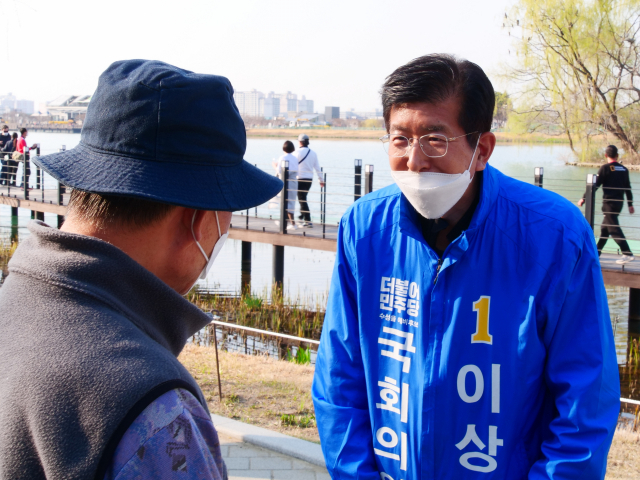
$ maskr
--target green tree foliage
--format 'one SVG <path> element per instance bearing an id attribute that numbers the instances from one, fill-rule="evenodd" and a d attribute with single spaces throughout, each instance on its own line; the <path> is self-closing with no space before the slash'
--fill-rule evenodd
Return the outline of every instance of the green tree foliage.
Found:
<path id="1" fill-rule="evenodd" d="M 509 69 L 507 76 L 519 86 L 516 112 L 519 118 L 514 124 L 529 131 L 543 131 L 547 133 L 567 136 L 574 153 L 586 159 L 593 154 L 592 140 L 594 136 L 604 134 L 620 145 L 634 163 L 640 163 L 637 150 L 640 139 L 640 40 L 637 35 L 640 28 L 640 0 L 519 0 L 510 13 L 505 15 L 503 27 L 515 41 L 517 66 Z"/>

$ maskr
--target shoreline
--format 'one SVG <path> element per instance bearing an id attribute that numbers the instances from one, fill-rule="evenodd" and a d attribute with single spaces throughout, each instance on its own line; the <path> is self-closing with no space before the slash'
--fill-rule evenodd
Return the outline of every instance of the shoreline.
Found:
<path id="1" fill-rule="evenodd" d="M 361 140 L 377 140 L 386 134 L 386 130 L 380 129 L 372 130 L 354 129 L 310 128 L 250 128 L 246 130 L 247 138 L 284 138 L 295 139 L 302 133 L 308 134 L 311 138 L 322 139 Z M 539 134 L 534 134 L 518 135 L 506 132 L 495 132 L 498 144 L 568 144 L 567 140 L 561 137 L 546 136 Z"/>
<path id="2" fill-rule="evenodd" d="M 606 162 L 598 163 L 577 162 L 566 162 L 565 165 L 570 166 L 582 167 L 599 169 Z M 626 164 L 623 159 L 620 163 L 625 166 L 629 170 L 636 171 L 640 171 L 640 165 L 634 164 Z"/>

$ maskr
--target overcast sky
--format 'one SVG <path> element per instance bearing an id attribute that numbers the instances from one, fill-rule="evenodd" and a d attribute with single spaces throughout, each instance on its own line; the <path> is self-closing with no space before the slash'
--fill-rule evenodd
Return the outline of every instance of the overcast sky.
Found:
<path id="1" fill-rule="evenodd" d="M 253 89 L 279 92 L 290 91 L 314 100 L 317 112 L 330 104 L 344 109 L 371 110 L 379 106 L 379 90 L 384 78 L 400 65 L 420 55 L 436 52 L 453 53 L 478 63 L 492 78 L 501 63 L 509 60 L 509 36 L 501 27 L 510 0 L 396 0 L 390 1 L 368 0 L 155 0 L 0 0 L 0 94 L 11 92 L 18 97 L 43 102 L 64 94 L 93 93 L 101 72 L 113 61 L 134 58 L 161 60 L 192 71 L 227 76 L 237 91 Z"/>

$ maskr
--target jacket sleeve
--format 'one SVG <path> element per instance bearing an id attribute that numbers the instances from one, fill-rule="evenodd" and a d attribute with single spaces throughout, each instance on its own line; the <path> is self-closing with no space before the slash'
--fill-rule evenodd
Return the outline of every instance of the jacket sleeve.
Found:
<path id="1" fill-rule="evenodd" d="M 549 431 L 541 447 L 541 457 L 533 466 L 529 475 L 529 480 L 554 479 L 571 479 L 592 480 L 604 478 L 608 453 L 616 426 L 620 407 L 620 387 L 616 355 L 606 295 L 593 237 L 590 230 L 583 237 L 583 245 L 570 277 L 565 281 L 560 280 L 553 296 L 548 302 L 554 305 L 548 318 L 556 317 L 555 322 L 550 319 L 544 333 L 547 346 L 547 362 L 544 375 L 549 395 L 554 399 L 556 414 L 549 426 Z"/>
<path id="2" fill-rule="evenodd" d="M 357 307 L 357 288 L 354 263 L 350 257 L 345 239 L 349 237 L 344 218 L 338 234 L 337 253 L 319 350 L 316 362 L 312 393 L 322 448 L 328 470 L 333 479 L 380 480 L 373 454 L 373 440 L 367 400 L 366 386 L 360 341 Z"/>
<path id="3" fill-rule="evenodd" d="M 631 188 L 630 180 L 629 176 L 629 172 L 628 169 L 625 173 L 625 185 L 624 185 L 626 197 L 627 199 L 628 207 L 632 207 L 633 205 L 633 196 Z"/>
<path id="4" fill-rule="evenodd" d="M 324 181 L 323 174 L 322 170 L 321 170 L 319 165 L 319 161 L 316 153 L 315 157 L 315 161 L 313 167 L 315 170 L 317 175 L 320 182 Z"/>

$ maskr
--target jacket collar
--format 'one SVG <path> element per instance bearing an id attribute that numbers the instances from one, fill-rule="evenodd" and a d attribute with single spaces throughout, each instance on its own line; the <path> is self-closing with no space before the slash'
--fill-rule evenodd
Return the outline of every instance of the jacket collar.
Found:
<path id="1" fill-rule="evenodd" d="M 493 207 L 498 195 L 499 187 L 498 171 L 488 164 L 483 173 L 483 179 L 479 202 L 468 229 L 453 242 L 448 249 L 447 256 L 451 256 L 453 260 L 457 260 L 462 253 L 468 249 L 470 239 L 474 237 L 478 229 L 485 221 Z M 419 215 L 404 195 L 400 193 L 400 200 L 396 207 L 396 212 L 399 228 L 402 234 L 409 236 L 425 244 L 421 229 L 421 225 Z"/>
<path id="2" fill-rule="evenodd" d="M 127 318 L 150 337 L 177 356 L 190 337 L 210 322 L 207 315 L 115 246 L 96 238 L 62 232 L 38 221 L 31 221 L 28 226 L 31 235 L 21 243 L 8 265 L 10 273 L 26 275 L 97 299 Z"/>

